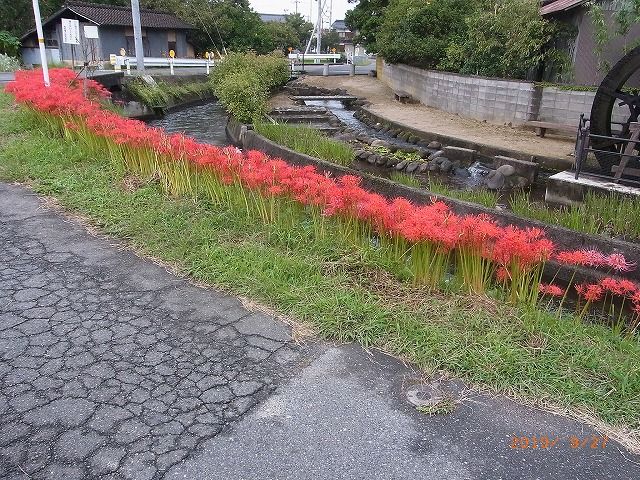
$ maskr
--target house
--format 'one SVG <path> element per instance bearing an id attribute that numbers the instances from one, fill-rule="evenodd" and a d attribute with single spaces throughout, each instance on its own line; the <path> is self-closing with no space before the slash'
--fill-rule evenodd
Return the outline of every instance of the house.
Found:
<path id="1" fill-rule="evenodd" d="M 43 28 L 47 57 L 50 62 L 81 63 L 85 61 L 98 62 L 108 62 L 111 54 L 119 55 L 122 49 L 130 56 L 135 56 L 135 49 L 131 8 L 127 7 L 70 1 L 43 22 Z M 140 9 L 140 13 L 143 41 L 144 57 L 167 57 L 169 51 L 173 50 L 178 58 L 194 58 L 194 50 L 187 38 L 187 33 L 195 28 L 173 14 L 144 9 Z M 35 28 L 21 38 L 22 47 L 21 51 L 24 64 L 41 64 Z M 63 19 L 79 20 L 79 44 L 74 45 L 63 43 Z M 99 38 L 92 38 L 91 30 Z"/>
<path id="2" fill-rule="evenodd" d="M 571 59 L 573 70 L 572 83 L 583 85 L 599 85 L 607 72 L 606 68 L 602 68 L 603 63 L 612 66 L 623 56 L 626 48 L 634 45 L 636 40 L 640 37 L 640 24 L 633 24 L 628 33 L 623 36 L 616 35 L 615 15 L 620 10 L 620 2 L 616 0 L 602 0 L 597 2 L 602 8 L 605 21 L 609 26 L 609 33 L 611 40 L 606 46 L 601 56 L 597 53 L 596 30 L 589 12 L 590 0 L 543 0 L 539 13 L 545 18 L 558 20 L 573 26 L 577 33 L 575 37 L 566 44 L 556 46 L 565 50 Z"/>
<path id="3" fill-rule="evenodd" d="M 366 52 L 362 46 L 358 45 L 354 45 L 353 39 L 355 35 L 346 25 L 344 20 L 335 20 L 331 25 L 331 30 L 336 31 L 338 34 L 340 40 L 338 50 L 340 52 L 344 52 L 348 60 L 353 61 L 354 57 L 362 57 L 366 56 Z"/>
<path id="4" fill-rule="evenodd" d="M 260 13 L 258 14 L 263 23 L 286 23 L 286 17 L 288 17 L 284 14 L 274 14 L 264 13 Z"/>

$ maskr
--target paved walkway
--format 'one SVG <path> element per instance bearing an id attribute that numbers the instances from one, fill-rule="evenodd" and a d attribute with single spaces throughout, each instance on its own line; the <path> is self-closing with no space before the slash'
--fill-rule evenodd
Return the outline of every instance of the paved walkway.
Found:
<path id="1" fill-rule="evenodd" d="M 466 392 L 458 383 L 443 383 L 461 402 L 453 414 L 428 417 L 406 403 L 405 391 L 419 380 L 417 374 L 397 361 L 380 354 L 370 355 L 356 346 L 296 345 L 289 340 L 289 329 L 273 318 L 246 310 L 236 298 L 194 286 L 107 240 L 91 236 L 79 225 L 50 210 L 24 188 L 0 183 L 0 478 L 217 479 L 421 479 L 640 478 L 640 460 L 609 440 L 605 448 L 570 448 L 570 435 L 586 438 L 595 432 L 580 423 L 517 405 L 509 400 Z M 547 435 L 559 441 L 552 449 L 510 449 L 513 436 Z"/>

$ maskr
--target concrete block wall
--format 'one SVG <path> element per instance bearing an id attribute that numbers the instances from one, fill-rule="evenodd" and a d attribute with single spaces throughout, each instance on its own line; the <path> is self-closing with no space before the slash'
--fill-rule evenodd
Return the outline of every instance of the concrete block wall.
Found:
<path id="1" fill-rule="evenodd" d="M 394 89 L 405 91 L 425 105 L 431 106 L 467 117 L 499 123 L 521 124 L 535 117 L 536 102 L 532 99 L 535 95 L 535 86 L 530 82 L 469 76 L 420 69 L 404 65 L 391 65 L 384 62 L 381 79 Z"/>
<path id="2" fill-rule="evenodd" d="M 377 65 L 379 78 L 393 89 L 406 92 L 423 104 L 466 117 L 498 123 L 509 123 L 513 125 L 520 125 L 530 120 L 546 121 L 566 125 L 577 125 L 581 112 L 589 117 L 595 92 L 566 90 L 553 87 L 536 87 L 533 82 L 471 76 L 426 70 L 400 64 L 394 65 L 379 61 Z M 617 106 L 613 118 L 618 121 L 627 121 L 628 110 Z"/>

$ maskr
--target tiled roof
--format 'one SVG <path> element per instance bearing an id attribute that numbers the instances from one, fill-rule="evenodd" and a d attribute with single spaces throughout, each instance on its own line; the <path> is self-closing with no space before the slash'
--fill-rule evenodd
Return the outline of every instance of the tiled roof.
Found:
<path id="1" fill-rule="evenodd" d="M 540 15 L 544 16 L 553 13 L 561 11 L 566 11 L 581 5 L 581 4 L 586 3 L 586 0 L 553 0 L 545 4 L 540 8 Z"/>
<path id="2" fill-rule="evenodd" d="M 133 26 L 130 7 L 96 4 L 84 2 L 67 2 L 62 8 L 67 8 L 78 15 L 86 18 L 99 25 L 118 26 Z M 194 27 L 172 14 L 144 9 L 140 9 L 141 25 L 142 28 L 160 28 L 183 29 L 190 29 Z"/>
<path id="3" fill-rule="evenodd" d="M 332 29 L 339 30 L 347 30 L 348 28 L 346 27 L 345 20 L 336 20 L 332 23 L 331 27 Z"/>

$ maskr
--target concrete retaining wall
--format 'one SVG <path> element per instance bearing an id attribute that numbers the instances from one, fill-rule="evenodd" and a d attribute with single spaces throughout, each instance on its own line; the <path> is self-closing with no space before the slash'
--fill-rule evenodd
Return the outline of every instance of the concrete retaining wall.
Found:
<path id="1" fill-rule="evenodd" d="M 532 82 L 462 75 L 453 73 L 427 70 L 400 64 L 389 64 L 383 61 L 378 63 L 377 71 L 379 78 L 394 90 L 406 92 L 423 104 L 466 117 L 498 123 L 510 123 L 514 125 L 520 125 L 530 120 L 548 121 L 565 125 L 577 125 L 581 113 L 589 117 L 595 92 L 566 90 L 553 87 L 539 87 Z M 623 108 L 616 107 L 615 120 L 624 122 L 628 116 Z"/>

